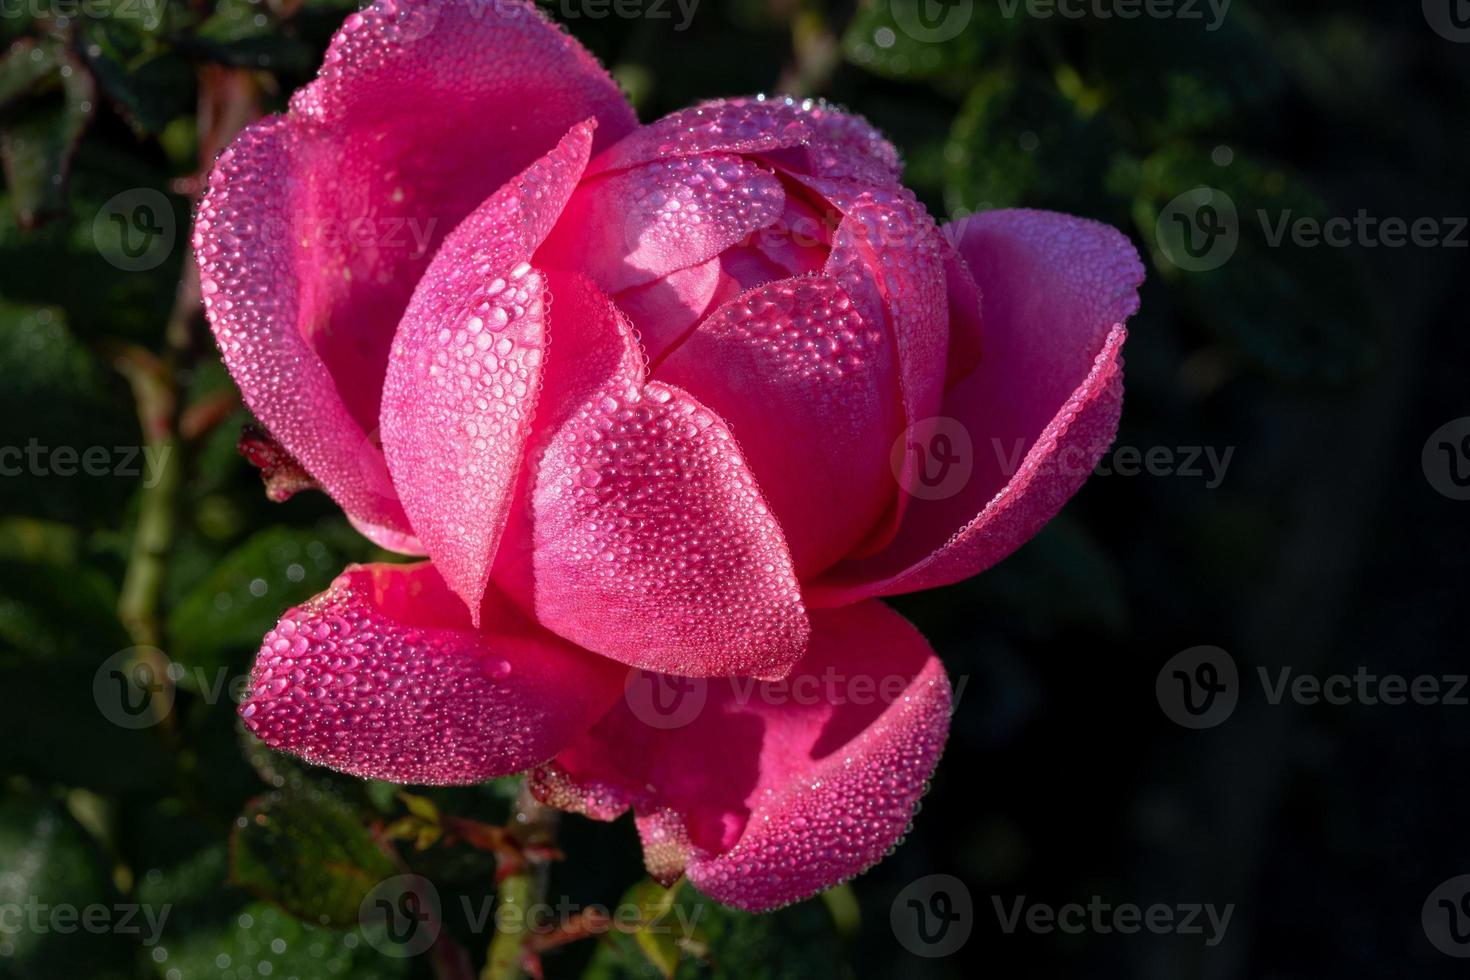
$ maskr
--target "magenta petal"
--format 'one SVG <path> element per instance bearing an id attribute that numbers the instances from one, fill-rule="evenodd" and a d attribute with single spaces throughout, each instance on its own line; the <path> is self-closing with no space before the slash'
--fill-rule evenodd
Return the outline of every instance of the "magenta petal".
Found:
<path id="1" fill-rule="evenodd" d="M 772 683 L 738 679 L 694 680 L 641 673 L 630 678 L 624 698 L 583 737 L 532 776 L 532 788 L 547 803 L 607 820 L 631 805 L 636 814 L 650 872 L 665 882 L 684 872 L 701 891 L 727 905 L 761 911 L 801 899 L 870 868 L 901 839 L 938 760 L 948 731 L 951 693 L 944 668 L 916 629 L 878 601 L 814 614 L 811 649 L 786 679 Z"/>
<path id="2" fill-rule="evenodd" d="M 955 496 L 912 501 L 891 547 L 871 558 L 845 563 L 809 589 L 808 599 L 822 605 L 847 603 L 869 596 L 903 593 L 952 583 L 978 573 L 1011 553 L 1045 524 L 1081 486 L 1114 437 L 1121 409 L 1123 322 L 1136 311 L 1144 269 L 1129 239 L 1110 227 L 1064 215 L 1031 211 L 993 211 L 974 216 L 946 228 L 974 276 L 983 297 L 985 338 L 979 368 L 947 394 L 943 411 L 970 432 L 974 448 L 974 472 Z"/>
<path id="3" fill-rule="evenodd" d="M 383 393 L 382 426 L 384 448 L 402 504 L 440 573 L 471 610 L 477 610 L 505 522 L 540 386 L 545 346 L 545 281 L 526 261 L 559 215 L 586 163 L 593 135 L 590 123 L 574 126 L 557 148 L 498 190 L 447 238 L 417 288 L 395 338 Z"/>
<path id="4" fill-rule="evenodd" d="M 585 181 L 569 201 L 564 218 L 535 258 L 540 266 L 584 271 L 607 293 L 615 293 L 706 262 L 755 231 L 772 224 L 782 215 L 786 197 L 779 180 L 770 172 L 737 156 L 710 155 L 689 157 L 671 157 Z"/>
<path id="5" fill-rule="evenodd" d="M 824 276 L 787 278 L 746 292 L 710 315 L 655 371 L 655 378 L 699 393 L 703 402 L 730 425 L 786 536 L 798 577 L 805 579 L 846 556 L 891 504 L 895 485 L 889 462 L 890 448 L 904 426 L 896 400 L 898 361 L 883 323 L 866 320 L 835 280 Z"/>
<path id="6" fill-rule="evenodd" d="M 784 168 L 820 177 L 852 178 L 879 183 L 896 183 L 901 167 L 897 152 L 867 121 L 820 101 L 761 96 L 713 101 L 673 113 L 636 131 L 594 160 L 588 171 L 595 174 L 623 169 L 665 157 L 721 153 L 762 156 Z"/>
<path id="7" fill-rule="evenodd" d="M 465 784 L 515 772 L 545 761 L 580 734 L 615 701 L 622 686 L 623 668 L 574 647 L 525 620 L 495 597 L 486 603 L 485 628 L 473 630 L 463 606 L 429 564 L 350 566 L 325 593 L 288 612 L 266 637 L 251 674 L 251 692 L 240 710 L 248 728 L 271 747 L 361 777 L 404 783 Z"/>
<path id="8" fill-rule="evenodd" d="M 589 351 L 571 384 L 558 380 L 554 424 L 538 442 L 539 467 L 533 494 L 535 609 L 540 622 L 576 643 L 630 665 L 689 675 L 740 674 L 780 676 L 804 651 L 809 629 L 785 539 L 725 423 L 684 390 L 660 383 L 646 383 L 629 323 L 601 296 L 607 312 L 596 316 L 586 295 L 564 317 L 558 300 L 551 317 L 553 371 L 561 350 Z"/>
<path id="9" fill-rule="evenodd" d="M 219 160 L 200 210 L 194 241 L 210 318 L 226 362 L 255 415 L 359 523 L 400 535 L 410 534 L 378 447 L 379 398 L 391 339 L 417 280 L 443 237 L 494 190 L 552 148 L 570 127 L 592 116 L 600 122 L 599 139 L 609 145 L 637 125 L 614 81 L 589 54 L 526 2 L 502 0 L 487 4 L 440 0 L 381 0 L 348 20 L 332 42 L 319 78 L 292 98 L 292 113 L 251 126 Z"/>

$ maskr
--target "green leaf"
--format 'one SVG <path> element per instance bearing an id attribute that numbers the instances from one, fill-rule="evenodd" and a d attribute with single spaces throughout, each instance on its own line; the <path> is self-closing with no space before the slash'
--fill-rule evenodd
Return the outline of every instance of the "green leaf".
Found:
<path id="1" fill-rule="evenodd" d="M 95 846 L 82 828 L 59 806 L 46 800 L 8 799 L 0 802 L 0 908 L 14 909 L 0 938 L 0 962 L 4 962 L 7 977 L 93 977 L 103 980 L 126 977 L 132 952 L 130 940 L 118 929 L 97 930 L 83 927 L 83 915 L 104 916 L 109 924 L 122 925 L 116 896 Z"/>
<path id="2" fill-rule="evenodd" d="M 409 975 L 414 960 L 381 956 L 361 931 L 344 932 L 308 925 L 265 903 L 257 902 L 242 906 L 229 921 L 209 929 L 200 929 L 169 938 L 161 957 L 154 955 L 156 976 L 163 980 L 238 980 L 243 976 L 283 978 L 341 977 L 356 980 L 398 980 Z M 388 946 L 379 938 L 378 946 Z"/>
<path id="3" fill-rule="evenodd" d="M 314 530 L 279 527 L 260 532 L 227 554 L 204 580 L 198 583 L 168 616 L 171 656 L 191 675 L 244 666 L 263 638 L 287 609 L 323 591 L 350 560 L 366 557 L 369 550 L 349 533 L 328 524 Z"/>
<path id="4" fill-rule="evenodd" d="M 21 98 L 47 86 L 59 84 L 61 67 L 64 62 L 62 49 L 58 41 L 23 38 L 10 47 L 0 58 L 0 112 L 4 111 Z"/>
<path id="5" fill-rule="evenodd" d="M 231 881 L 255 894 L 276 903 L 308 923 L 348 927 L 357 923 L 360 905 L 374 887 L 398 872 L 389 857 L 376 845 L 358 815 L 335 795 L 309 785 L 298 785 L 266 795 L 247 808 L 238 821 L 231 848 Z"/>
<path id="6" fill-rule="evenodd" d="M 174 118 L 191 111 L 194 105 L 195 74 L 187 59 L 171 48 L 161 47 L 115 21 L 89 23 L 85 36 L 84 53 L 102 91 L 116 106 L 132 128 L 140 134 L 159 134 Z"/>
<path id="7" fill-rule="evenodd" d="M 1330 219 L 1334 213 L 1302 180 L 1287 170 L 1236 154 L 1223 166 L 1202 150 L 1187 143 L 1162 148 L 1133 170 L 1114 175 L 1118 187 L 1133 183 L 1135 223 L 1151 249 L 1158 273 L 1176 288 L 1181 304 L 1209 331 L 1259 370 L 1291 384 L 1338 385 L 1360 378 L 1377 362 L 1381 337 L 1358 258 L 1351 249 L 1321 243 L 1303 248 L 1287 236 L 1273 243 L 1272 236 L 1283 220 Z M 1237 218 L 1238 240 L 1232 248 L 1227 237 L 1207 268 L 1191 271 L 1180 266 L 1183 242 L 1160 238 L 1161 227 L 1167 236 L 1180 235 L 1171 219 L 1183 194 L 1198 194 L 1201 187 L 1225 194 L 1217 202 L 1223 210 L 1227 199 Z M 1202 205 L 1186 200 L 1185 210 L 1193 212 Z"/>
<path id="8" fill-rule="evenodd" d="M 0 363 L 10 366 L 7 383 L 0 390 L 0 448 L 0 494 L 0 509 L 47 519 L 66 520 L 86 525 L 115 525 L 121 523 L 129 496 L 149 471 L 126 387 L 118 376 L 103 369 L 69 331 L 62 314 L 57 308 L 17 306 L 0 302 Z"/>
<path id="9" fill-rule="evenodd" d="M 1023 18 L 1006 18 L 998 5 L 990 2 L 933 5 L 941 11 L 938 17 L 927 16 L 931 0 L 870 0 L 860 7 L 842 38 L 842 51 L 849 61 L 873 73 L 902 81 L 961 76 L 994 58 L 994 53 L 1015 39 L 1024 28 Z"/>
<path id="10" fill-rule="evenodd" d="M 65 210 L 67 178 L 75 149 L 94 111 L 96 94 L 92 76 L 67 57 L 58 69 L 61 79 L 61 90 L 57 94 L 23 101 L 5 112 L 4 126 L 0 133 L 0 160 L 3 164 L 11 205 L 23 227 L 33 227 Z"/>
<path id="11" fill-rule="evenodd" d="M 972 89 L 953 125 L 946 151 L 946 206 L 954 214 L 1011 206 L 1043 207 L 1078 213 L 1097 214 L 1104 205 L 1099 201 L 1098 176 L 1105 171 L 1116 144 L 1102 117 L 1062 94 L 1054 82 L 1004 71 L 988 75 Z"/>

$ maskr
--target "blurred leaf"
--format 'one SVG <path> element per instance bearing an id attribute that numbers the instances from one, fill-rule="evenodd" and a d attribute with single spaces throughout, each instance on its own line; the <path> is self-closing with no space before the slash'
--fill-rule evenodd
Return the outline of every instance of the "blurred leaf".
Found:
<path id="1" fill-rule="evenodd" d="M 8 366 L 7 383 L 0 391 L 0 479 L 0 506 L 7 511 L 86 524 L 120 522 L 132 488 L 149 475 L 130 401 L 120 379 L 103 370 L 70 333 L 58 309 L 16 306 L 0 302 L 0 362 Z"/>
<path id="2" fill-rule="evenodd" d="M 1204 21 L 1190 22 L 1145 17 L 1120 30 L 1089 30 L 1087 73 L 1108 91 L 1110 104 L 1120 113 L 1136 120 L 1150 145 L 1189 134 L 1246 128 L 1256 110 L 1278 98 L 1285 84 L 1284 74 L 1260 23 L 1243 7 L 1236 7 L 1211 27 L 1213 13 L 1206 12 Z"/>
<path id="3" fill-rule="evenodd" d="M 10 47 L 0 58 L 0 113 L 9 108 L 11 103 L 44 87 L 43 83 L 60 84 L 59 70 L 64 62 L 62 48 L 55 40 L 38 40 L 31 38 L 23 38 Z"/>
<path id="4" fill-rule="evenodd" d="M 1022 31 L 1022 18 L 1005 16 L 1000 6 L 992 2 L 945 4 L 939 17 L 928 16 L 931 0 L 869 0 L 860 7 L 842 38 L 842 50 L 849 61 L 879 75 L 903 81 L 962 77 L 993 58 L 993 53 L 1014 39 Z"/>
<path id="5" fill-rule="evenodd" d="M 0 908 L 12 910 L 0 939 L 0 961 L 9 977 L 85 977 L 109 980 L 130 975 L 124 965 L 131 959 L 130 942 L 120 931 L 83 928 L 83 915 L 90 909 L 105 908 L 109 923 L 118 923 L 114 909 L 116 897 L 97 849 L 78 824 L 60 807 L 53 803 L 14 798 L 0 801 Z M 28 928 L 33 918 L 40 928 Z"/>
<path id="6" fill-rule="evenodd" d="M 133 129 L 142 134 L 159 134 L 175 117 L 191 111 L 194 105 L 194 72 L 187 60 L 170 48 L 162 48 L 139 37 L 114 20 L 90 23 L 85 33 L 84 53 L 102 91 L 114 103 Z"/>
<path id="7" fill-rule="evenodd" d="M 1265 372 L 1292 383 L 1339 384 L 1361 377 L 1376 360 L 1380 336 L 1357 256 L 1351 249 L 1318 242 L 1314 247 L 1293 243 L 1289 233 L 1278 242 L 1271 240 L 1284 221 L 1324 220 L 1334 216 L 1328 206 L 1298 178 L 1285 170 L 1235 155 L 1228 165 L 1217 164 L 1202 149 L 1179 143 L 1158 151 L 1115 183 L 1136 182 L 1133 212 L 1137 228 L 1152 248 L 1155 267 L 1178 289 L 1182 304 L 1215 335 Z M 1160 218 L 1180 196 L 1204 186 L 1224 193 L 1238 219 L 1238 243 L 1231 252 L 1224 242 L 1218 267 L 1195 271 L 1182 270 L 1169 258 L 1159 239 Z M 1176 227 L 1165 217 L 1166 232 L 1173 234 Z M 1189 203 L 1185 210 L 1195 214 L 1201 208 Z"/>
<path id="8" fill-rule="evenodd" d="M 618 978 L 663 979 L 671 947 L 680 953 L 673 977 L 742 980 L 794 980 L 816 976 L 842 978 L 852 975 L 844 966 L 843 944 L 838 937 L 831 916 L 822 900 L 810 900 L 759 916 L 726 908 L 705 897 L 687 883 L 670 891 L 648 881 L 632 889 L 622 901 L 661 911 L 656 927 L 643 936 L 613 931 L 600 944 L 583 976 L 584 980 L 614 980 Z"/>
<path id="9" fill-rule="evenodd" d="M 197 669 L 208 673 L 244 664 L 285 611 L 324 590 L 353 557 L 364 557 L 368 549 L 335 528 L 302 529 L 279 527 L 257 533 L 225 556 L 168 616 L 171 656 L 192 673 Z"/>
<path id="10" fill-rule="evenodd" d="M 357 814 L 336 796 L 307 784 L 272 792 L 246 808 L 231 841 L 231 882 L 278 904 L 306 922 L 345 927 L 357 923 L 360 904 L 375 886 L 398 872 L 394 864 L 375 843 Z"/>
<path id="11" fill-rule="evenodd" d="M 32 227 L 65 210 L 67 177 L 76 147 L 95 109 L 96 92 L 91 76 L 68 57 L 58 68 L 61 78 L 61 90 L 57 94 L 26 100 L 6 110 L 0 134 L 0 149 L 11 205 L 23 227 Z"/>
<path id="12" fill-rule="evenodd" d="M 409 975 L 414 960 L 389 958 L 376 952 L 359 931 L 344 932 L 308 925 L 261 901 L 244 906 L 227 922 L 211 929 L 201 929 L 176 937 L 171 934 L 162 960 L 154 958 L 156 975 L 164 980 L 237 980 L 244 976 L 287 978 L 345 977 L 354 980 L 395 980 Z"/>
<path id="13" fill-rule="evenodd" d="M 946 206 L 953 213 L 1023 205 L 1098 214 L 1097 176 L 1104 172 L 1115 143 L 1101 116 L 1089 115 L 1061 93 L 1053 83 L 997 71 L 976 84 L 954 122 L 946 151 Z"/>
<path id="14" fill-rule="evenodd" d="M 109 657 L 132 646 L 113 612 L 115 597 L 108 581 L 83 565 L 56 566 L 10 560 L 0 563 L 0 691 L 25 692 L 0 713 L 0 770 L 31 775 L 43 781 L 93 788 L 103 792 L 124 793 L 156 789 L 167 777 L 171 763 L 157 738 L 149 728 L 123 728 L 109 718 L 106 705 L 96 699 L 97 674 Z"/>
<path id="15" fill-rule="evenodd" d="M 316 54 L 311 47 L 289 32 L 289 28 L 272 20 L 260 5 L 243 0 L 220 0 L 210 17 L 196 31 L 181 42 L 190 51 L 206 59 L 229 65 L 295 73 L 309 71 L 315 64 Z"/>

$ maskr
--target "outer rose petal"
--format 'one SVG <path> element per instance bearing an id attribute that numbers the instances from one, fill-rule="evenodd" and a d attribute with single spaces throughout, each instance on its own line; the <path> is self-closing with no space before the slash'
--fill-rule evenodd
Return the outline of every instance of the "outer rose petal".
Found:
<path id="1" fill-rule="evenodd" d="M 863 119 L 821 101 L 759 96 L 709 102 L 673 113 L 637 131 L 594 160 L 588 171 L 593 174 L 623 169 L 661 158 L 712 153 L 732 153 L 763 156 L 784 168 L 820 177 L 855 178 L 870 182 L 896 184 L 901 168 L 897 150 Z"/>
<path id="2" fill-rule="evenodd" d="M 890 505 L 894 485 L 889 463 L 890 447 L 904 426 L 896 400 L 898 360 L 883 323 L 867 321 L 835 280 L 822 276 L 787 278 L 746 292 L 712 314 L 654 371 L 657 378 L 700 393 L 702 401 L 729 423 L 785 532 L 799 579 L 813 576 L 847 555 Z"/>
<path id="3" fill-rule="evenodd" d="M 556 426 L 538 446 L 539 467 L 533 493 L 535 607 L 537 620 L 576 643 L 633 666 L 689 675 L 744 674 L 779 677 L 805 650 L 809 629 L 786 542 L 725 423 L 682 389 L 644 381 L 643 363 L 621 351 L 636 350 L 629 324 L 595 288 L 576 303 L 577 323 L 562 318 L 554 303 L 551 326 L 553 365 L 567 329 L 570 350 L 592 349 L 597 370 L 578 370 L 576 384 L 558 383 Z"/>
<path id="4" fill-rule="evenodd" d="M 330 46 L 320 78 L 293 97 L 291 114 L 266 120 L 248 129 L 218 161 L 196 225 L 195 244 L 210 319 L 225 359 L 253 412 L 358 523 L 402 537 L 412 532 L 394 496 L 376 439 L 379 396 L 390 341 L 412 290 L 440 240 L 492 191 L 551 148 L 569 127 L 593 115 L 600 121 L 599 139 L 610 144 L 637 124 L 612 79 L 586 51 L 521 0 L 383 0 L 348 19 Z"/>
<path id="5" fill-rule="evenodd" d="M 977 370 L 947 394 L 943 411 L 973 433 L 975 471 L 961 492 L 944 500 L 912 500 L 897 537 L 885 551 L 868 559 L 846 562 L 807 591 L 810 602 L 831 605 L 945 585 L 972 576 L 1007 556 L 1051 519 L 1083 483 L 1113 439 L 1121 410 L 1123 322 L 1136 310 L 1144 269 L 1129 239 L 1110 227 L 1064 215 L 1031 211 L 993 211 L 976 215 L 945 228 L 975 277 L 984 302 L 984 353 Z"/>
<path id="6" fill-rule="evenodd" d="M 403 506 L 440 573 L 476 615 L 506 518 L 540 386 L 545 344 L 545 286 L 542 276 L 525 263 L 560 213 L 586 163 L 592 140 L 592 124 L 574 126 L 557 147 L 491 196 L 447 238 L 417 288 L 395 338 L 383 391 L 382 425 L 384 449 Z"/>
<path id="7" fill-rule="evenodd" d="M 584 731 L 615 700 L 622 686 L 623 668 L 570 645 L 525 620 L 493 595 L 487 601 L 485 629 L 473 631 L 463 606 L 429 564 L 350 566 L 326 592 L 288 613 L 265 639 L 252 673 L 251 692 L 240 712 L 250 730 L 273 748 L 364 778 L 439 785 L 472 783 L 519 771 L 546 760 Z"/>
<path id="8" fill-rule="evenodd" d="M 626 697 L 585 735 L 532 777 L 532 789 L 547 803 L 607 820 L 633 806 L 651 873 L 667 882 L 683 871 L 700 890 L 727 905 L 760 911 L 798 900 L 870 868 L 902 837 L 939 757 L 948 730 L 951 691 L 942 665 L 917 630 L 879 602 L 814 614 L 811 650 L 785 681 L 758 683 L 737 679 L 698 681 L 641 674 L 630 679 Z"/>

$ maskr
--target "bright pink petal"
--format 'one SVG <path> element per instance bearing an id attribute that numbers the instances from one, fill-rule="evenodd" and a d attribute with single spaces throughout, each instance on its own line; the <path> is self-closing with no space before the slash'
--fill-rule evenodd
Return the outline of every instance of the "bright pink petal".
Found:
<path id="1" fill-rule="evenodd" d="M 748 674 L 779 676 L 805 649 L 809 628 L 784 537 L 725 423 L 685 391 L 662 383 L 644 383 L 642 362 L 624 353 L 611 371 L 612 356 L 597 355 L 595 371 L 578 372 L 578 385 L 557 384 L 564 392 L 579 388 L 586 394 L 574 402 L 559 394 L 562 405 L 576 404 L 545 440 L 533 495 L 535 604 L 537 619 L 566 638 L 630 665 L 689 675 Z M 572 349 L 589 344 L 577 334 L 590 328 L 604 333 L 596 348 L 607 352 L 635 350 L 630 324 L 614 311 L 599 317 L 584 313 L 576 326 L 554 304 L 552 316 L 552 363 L 562 345 L 560 330 L 569 330 Z"/>
<path id="2" fill-rule="evenodd" d="M 722 274 L 722 259 L 717 257 L 686 269 L 679 270 L 652 282 L 622 291 L 613 297 L 618 307 L 628 315 L 638 332 L 639 338 L 650 359 L 656 361 L 686 336 L 717 304 L 725 278 Z"/>
<path id="3" fill-rule="evenodd" d="M 564 218 L 536 256 L 538 265 L 583 271 L 610 295 L 652 281 L 673 272 L 702 264 L 752 233 L 775 222 L 783 212 L 786 195 L 774 174 L 736 156 L 709 155 L 689 157 L 671 157 L 585 181 L 569 201 Z"/>
<path id="4" fill-rule="evenodd" d="M 902 838 L 939 756 L 948 730 L 951 692 L 943 667 L 919 632 L 879 602 L 814 614 L 811 650 L 784 681 L 759 683 L 742 679 L 694 680 L 641 673 L 630 677 L 625 697 L 581 739 L 532 776 L 532 788 L 547 803 L 608 820 L 631 805 L 636 814 L 650 872 L 667 882 L 683 871 L 700 890 L 724 904 L 760 911 L 801 899 L 868 869 Z"/>
<path id="5" fill-rule="evenodd" d="M 252 672 L 251 692 L 240 711 L 248 728 L 271 747 L 357 776 L 403 783 L 464 784 L 516 772 L 546 760 L 579 735 L 617 699 L 625 670 L 565 642 L 523 619 L 493 594 L 486 602 L 484 629 L 473 630 L 461 601 L 449 591 L 430 564 L 350 566 L 324 594 L 289 612 L 266 637 Z"/>
<path id="6" fill-rule="evenodd" d="M 405 537 L 412 531 L 399 503 L 376 438 L 348 409 L 327 366 L 312 348 L 300 326 L 312 316 L 305 298 L 312 272 L 302 251 L 286 235 L 304 142 L 288 118 L 276 117 L 251 126 L 218 158 L 196 220 L 194 240 L 206 310 L 225 362 L 249 407 L 276 439 L 362 528 Z M 375 392 L 381 379 L 369 381 Z"/>
<path id="7" fill-rule="evenodd" d="M 384 387 L 382 410 L 383 445 L 402 504 L 440 573 L 471 610 L 477 610 L 509 508 L 539 390 L 546 342 L 545 281 L 526 261 L 560 214 L 587 161 L 593 128 L 585 122 L 573 128 L 558 147 L 492 195 L 447 238 L 417 288 L 395 338 Z"/>
<path id="8" fill-rule="evenodd" d="M 844 557 L 890 506 L 895 486 L 889 463 L 890 448 L 904 426 L 896 398 L 898 363 L 883 323 L 868 322 L 833 278 L 814 276 L 785 279 L 746 292 L 711 315 L 656 369 L 655 378 L 699 393 L 702 401 L 730 425 L 787 538 L 798 577 L 805 579 Z"/>
<path id="9" fill-rule="evenodd" d="M 357 522 L 402 536 L 411 532 L 393 491 L 377 440 L 379 400 L 390 342 L 415 284 L 442 239 L 489 194 L 553 147 L 571 126 L 592 116 L 599 120 L 598 140 L 609 145 L 637 125 L 615 83 L 587 52 L 525 2 L 501 0 L 489 5 L 453 0 L 382 0 L 348 19 L 330 46 L 320 77 L 293 97 L 291 113 L 250 127 L 218 161 L 200 210 L 195 239 L 210 320 L 227 363 L 253 412 Z"/>
<path id="10" fill-rule="evenodd" d="M 867 596 L 903 593 L 952 583 L 978 573 L 1011 553 L 1049 520 L 1080 487 L 1113 439 L 1121 409 L 1123 323 L 1137 308 L 1144 268 L 1128 238 L 1107 226 L 1067 216 L 1035 211 L 995 211 L 973 216 L 946 229 L 974 275 L 984 301 L 985 348 L 978 369 L 946 395 L 944 414 L 958 421 L 972 435 L 974 473 L 953 497 L 912 501 L 897 537 L 884 553 L 837 567 L 828 579 L 811 587 L 808 598 L 823 605 L 851 602 Z"/>
<path id="11" fill-rule="evenodd" d="M 759 97 L 713 101 L 673 113 L 635 132 L 592 162 L 589 172 L 598 173 L 624 169 L 661 158 L 719 153 L 763 156 L 784 168 L 821 177 L 852 178 L 881 183 L 896 183 L 901 167 L 897 152 L 867 121 L 820 101 Z"/>
<path id="12" fill-rule="evenodd" d="M 850 182 L 806 179 L 807 183 L 828 198 L 844 215 L 834 235 L 826 272 L 842 285 L 867 320 L 885 323 L 899 359 L 899 394 L 908 428 L 920 432 L 937 413 L 943 396 L 948 351 L 949 312 L 943 259 L 949 248 L 931 217 L 907 189 L 873 190 Z M 913 486 L 913 456 L 904 455 L 888 517 L 874 528 L 868 542 L 859 550 L 865 553 L 887 543 L 895 534 L 910 499 L 904 489 Z"/>

